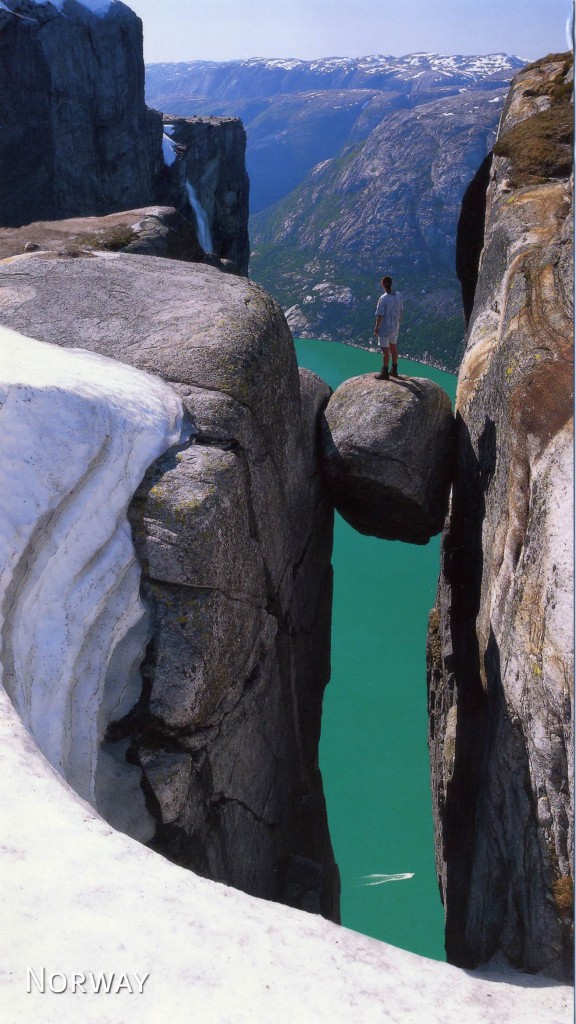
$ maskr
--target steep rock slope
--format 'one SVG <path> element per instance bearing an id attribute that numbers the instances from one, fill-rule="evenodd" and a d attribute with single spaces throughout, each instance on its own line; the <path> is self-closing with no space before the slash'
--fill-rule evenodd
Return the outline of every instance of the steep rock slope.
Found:
<path id="1" fill-rule="evenodd" d="M 332 513 L 317 466 L 316 421 L 330 389 L 310 373 L 299 379 L 291 336 L 279 308 L 259 286 L 208 267 L 107 252 L 75 258 L 39 252 L 0 263 L 3 322 L 43 341 L 97 352 L 160 376 L 179 393 L 186 411 L 192 442 L 169 452 L 145 479 L 129 512 L 153 622 L 139 702 L 107 729 L 104 746 L 110 759 L 125 757 L 141 768 L 149 812 L 155 821 L 154 846 L 177 862 L 255 894 L 338 917 L 338 876 L 329 840 L 317 754 L 322 694 L 329 677 Z"/>
<path id="2" fill-rule="evenodd" d="M 5 55 L 0 72 L 0 102 L 3 112 L 3 129 L 0 144 L 0 173 L 3 185 L 0 201 L 0 226 L 16 227 L 40 221 L 102 215 L 160 204 L 175 206 L 184 222 L 181 234 L 190 236 L 179 247 L 178 258 L 205 260 L 205 252 L 227 261 L 230 269 L 246 275 L 249 260 L 248 225 L 248 182 L 245 166 L 245 135 L 240 121 L 229 118 L 198 118 L 163 127 L 161 114 L 145 106 L 141 22 L 127 6 L 117 0 L 12 0 L 0 6 L 0 37 Z"/>
<path id="3" fill-rule="evenodd" d="M 573 895 L 573 603 L 572 536 L 573 484 L 573 222 L 570 159 L 572 60 L 560 56 L 542 60 L 516 77 L 504 113 L 488 188 L 485 239 L 465 356 L 460 371 L 457 398 L 458 458 L 451 510 L 443 543 L 442 573 L 429 636 L 430 743 L 436 820 L 438 872 L 446 909 L 448 958 L 456 964 L 475 965 L 498 955 L 523 968 L 563 977 L 571 972 Z"/>

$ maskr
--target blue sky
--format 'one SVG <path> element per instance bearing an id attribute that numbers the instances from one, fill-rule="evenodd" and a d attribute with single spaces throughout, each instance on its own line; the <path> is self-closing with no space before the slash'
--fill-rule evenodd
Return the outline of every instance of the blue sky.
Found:
<path id="1" fill-rule="evenodd" d="M 304 59 L 326 56 L 358 56 L 376 53 L 399 55 L 420 50 L 451 54 L 476 54 L 502 51 L 530 59 L 567 49 L 565 25 L 573 6 L 571 0 L 393 0 L 224 0 L 127 0 L 128 5 L 144 20 L 145 61 L 218 60 L 253 57 L 298 57 Z"/>

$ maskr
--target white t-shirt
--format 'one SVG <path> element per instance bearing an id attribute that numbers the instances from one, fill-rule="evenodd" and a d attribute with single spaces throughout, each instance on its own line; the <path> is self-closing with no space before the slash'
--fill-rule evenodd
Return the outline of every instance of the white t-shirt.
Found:
<path id="1" fill-rule="evenodd" d="M 376 315 L 382 317 L 382 321 L 379 328 L 378 334 L 380 338 L 395 336 L 399 333 L 400 320 L 403 309 L 403 299 L 401 293 L 394 291 L 391 293 L 384 292 L 379 298 L 376 310 Z"/>

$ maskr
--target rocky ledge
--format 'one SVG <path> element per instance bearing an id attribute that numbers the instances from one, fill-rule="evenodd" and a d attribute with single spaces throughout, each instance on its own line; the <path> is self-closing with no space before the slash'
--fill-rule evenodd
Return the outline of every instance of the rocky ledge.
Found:
<path id="1" fill-rule="evenodd" d="M 198 243 L 195 227 L 172 207 L 151 206 L 115 213 L 100 217 L 78 217 L 59 220 L 34 222 L 20 227 L 0 227 L 0 259 L 40 250 L 58 253 L 62 256 L 79 256 L 93 250 L 118 251 L 193 261 L 202 261 L 204 255 Z"/>

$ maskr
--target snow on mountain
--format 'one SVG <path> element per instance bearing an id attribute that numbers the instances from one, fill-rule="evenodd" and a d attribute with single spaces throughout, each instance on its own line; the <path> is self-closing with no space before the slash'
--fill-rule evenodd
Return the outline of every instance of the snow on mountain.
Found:
<path id="1" fill-rule="evenodd" d="M 399 57 L 388 55 L 369 55 L 356 58 L 334 56 L 310 61 L 293 58 L 255 58 L 223 62 L 199 61 L 176 63 L 156 63 L 148 65 L 147 71 L 154 76 L 161 74 L 169 78 L 217 71 L 220 76 L 236 70 L 250 69 L 271 72 L 286 72 L 290 75 L 310 74 L 325 77 L 333 76 L 338 73 L 350 77 L 357 74 L 375 76 L 384 74 L 392 76 L 400 81 L 407 81 L 423 72 L 434 72 L 448 78 L 464 79 L 472 83 L 497 74 L 511 76 L 526 63 L 521 58 L 501 53 L 482 55 L 443 55 L 419 52 Z M 98 2 L 98 0 L 84 0 L 84 2 Z"/>

